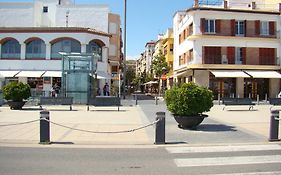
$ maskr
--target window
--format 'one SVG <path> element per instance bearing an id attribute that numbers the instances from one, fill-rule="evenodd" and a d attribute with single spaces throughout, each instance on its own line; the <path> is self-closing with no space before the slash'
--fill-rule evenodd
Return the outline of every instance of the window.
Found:
<path id="1" fill-rule="evenodd" d="M 236 21 L 235 24 L 235 29 L 236 33 L 235 34 L 239 36 L 244 36 L 245 32 L 245 26 L 244 21 Z"/>
<path id="2" fill-rule="evenodd" d="M 21 47 L 18 41 L 13 39 L 14 40 L 10 40 L 2 44 L 2 49 L 1 58 L 8 58 L 19 59 L 20 57 L 20 51 Z"/>
<path id="3" fill-rule="evenodd" d="M 269 35 L 269 22 L 267 21 L 261 21 L 260 25 L 261 23 L 260 27 L 261 35 Z"/>
<path id="4" fill-rule="evenodd" d="M 48 6 L 44 6 L 43 9 L 43 13 L 48 13 Z"/>
<path id="5" fill-rule="evenodd" d="M 98 58 L 98 61 L 102 61 L 102 45 L 97 43 L 98 42 L 92 41 L 87 45 L 87 53 L 93 53 L 97 54 Z"/>
<path id="6" fill-rule="evenodd" d="M 79 53 L 81 52 L 81 46 L 79 42 L 75 40 L 67 39 L 63 39 L 65 40 L 62 40 L 53 44 L 52 43 L 51 50 L 51 57 L 52 59 L 56 59 L 61 58 L 61 54 L 60 56 L 59 52 L 64 52 L 68 53 L 72 52 Z"/>
<path id="7" fill-rule="evenodd" d="M 170 51 L 172 55 L 173 53 L 173 46 L 174 48 L 173 44 L 170 44 Z"/>
<path id="8" fill-rule="evenodd" d="M 46 48 L 45 44 L 42 40 L 38 39 L 36 40 L 34 40 L 26 44 L 26 58 L 28 59 L 37 58 L 44 59 L 45 57 L 46 52 Z"/>
<path id="9" fill-rule="evenodd" d="M 205 20 L 205 32 L 208 33 L 215 33 L 215 20 L 213 20 L 209 19 L 210 20 L 206 19 L 208 20 Z"/>
<path id="10" fill-rule="evenodd" d="M 235 52 L 236 53 L 235 56 L 235 64 L 242 64 L 243 60 L 243 49 L 239 47 L 240 48 L 234 48 L 236 49 Z"/>

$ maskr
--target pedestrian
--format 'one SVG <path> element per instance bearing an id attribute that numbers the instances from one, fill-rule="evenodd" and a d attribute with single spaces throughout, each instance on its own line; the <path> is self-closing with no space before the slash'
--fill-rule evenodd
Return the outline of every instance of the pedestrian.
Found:
<path id="1" fill-rule="evenodd" d="M 97 91 L 97 96 L 100 96 L 101 94 L 100 88 L 98 88 Z"/>
<path id="2" fill-rule="evenodd" d="M 108 83 L 106 83 L 103 88 L 103 95 L 105 96 L 109 96 L 109 87 Z"/>

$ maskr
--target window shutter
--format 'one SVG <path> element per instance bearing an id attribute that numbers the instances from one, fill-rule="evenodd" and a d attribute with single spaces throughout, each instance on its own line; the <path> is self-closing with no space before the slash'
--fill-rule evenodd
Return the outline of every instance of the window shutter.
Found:
<path id="1" fill-rule="evenodd" d="M 247 57 L 246 52 L 246 48 L 244 46 L 242 49 L 242 60 L 243 58 L 242 63 L 245 64 L 246 64 L 246 55 Z"/>
<path id="2" fill-rule="evenodd" d="M 261 21 L 257 20 L 255 22 L 255 33 L 257 36 L 260 35 L 260 22 Z"/>
<path id="3" fill-rule="evenodd" d="M 227 52 L 228 64 L 234 64 L 235 62 L 235 47 L 227 47 Z"/>
<path id="4" fill-rule="evenodd" d="M 247 36 L 247 20 L 245 20 L 244 23 L 244 33 L 246 34 L 244 34 L 246 38 Z"/>
<path id="5" fill-rule="evenodd" d="M 271 21 L 270 23 L 269 21 L 269 34 L 271 35 L 275 35 L 275 22 Z"/>
<path id="6" fill-rule="evenodd" d="M 221 33 L 221 20 L 218 20 L 218 19 L 214 22 L 216 23 L 215 25 L 216 29 L 215 27 L 215 31 L 217 34 Z"/>
<path id="7" fill-rule="evenodd" d="M 201 18 L 200 29 L 202 34 L 206 33 L 205 32 L 205 18 Z"/>
<path id="8" fill-rule="evenodd" d="M 233 18 L 231 21 L 231 36 L 235 36 L 235 20 Z"/>

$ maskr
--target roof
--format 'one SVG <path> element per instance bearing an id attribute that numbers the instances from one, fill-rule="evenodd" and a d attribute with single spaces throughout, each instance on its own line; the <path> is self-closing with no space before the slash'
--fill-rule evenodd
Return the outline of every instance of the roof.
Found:
<path id="1" fill-rule="evenodd" d="M 177 13 L 181 13 L 201 10 L 204 11 L 215 11 L 230 12 L 247 13 L 261 14 L 276 15 L 280 15 L 281 13 L 281 12 L 275 11 L 265 11 L 259 10 L 253 9 L 255 10 L 238 9 L 223 8 L 219 7 L 221 8 L 207 7 L 191 7 L 193 8 L 189 8 L 184 11 L 185 10 L 180 10 L 176 12 L 175 11 L 174 17 Z"/>
<path id="2" fill-rule="evenodd" d="M 73 27 L 0 27 L 0 33 L 87 33 L 100 35 L 109 37 L 113 36 L 111 34 L 104 32 L 98 31 L 92 28 Z"/>

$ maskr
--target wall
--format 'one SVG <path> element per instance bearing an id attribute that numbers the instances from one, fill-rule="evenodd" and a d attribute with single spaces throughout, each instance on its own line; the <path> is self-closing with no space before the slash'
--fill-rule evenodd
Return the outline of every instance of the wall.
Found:
<path id="1" fill-rule="evenodd" d="M 108 13 L 110 12 L 108 6 L 96 5 L 76 5 L 74 6 L 71 5 L 67 6 L 58 6 L 56 13 L 56 26 L 61 27 L 65 27 L 66 25 L 66 12 L 69 11 L 68 26 L 71 27 L 87 27 L 96 29 L 98 31 L 102 31 L 108 33 Z"/>
<path id="2" fill-rule="evenodd" d="M 34 18 L 33 17 L 33 3 L 1 3 L 0 1 L 0 26 L 3 27 L 32 27 Z"/>
<path id="3" fill-rule="evenodd" d="M 201 86 L 208 87 L 209 87 L 209 71 L 207 70 L 195 70 L 194 73 L 194 77 L 193 79 L 194 83 L 195 83 Z"/>

